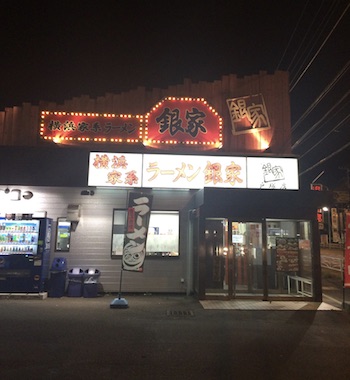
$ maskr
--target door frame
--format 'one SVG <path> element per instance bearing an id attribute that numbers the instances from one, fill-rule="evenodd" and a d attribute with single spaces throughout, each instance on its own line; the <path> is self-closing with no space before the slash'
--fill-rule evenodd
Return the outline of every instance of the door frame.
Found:
<path id="1" fill-rule="evenodd" d="M 247 218 L 221 217 L 207 217 L 204 221 L 206 230 L 207 228 L 207 220 L 225 220 L 228 226 L 227 237 L 228 241 L 227 242 L 227 275 L 228 287 L 226 292 L 224 288 L 222 294 L 221 292 L 220 298 L 233 299 L 242 299 L 246 298 L 267 300 L 268 296 L 267 262 L 267 252 L 266 221 L 265 219 L 255 220 L 248 220 Z M 232 223 L 238 221 L 241 223 L 251 223 L 260 224 L 262 237 L 261 238 L 262 262 L 262 293 L 254 295 L 254 293 L 242 293 L 237 295 L 235 279 L 235 269 L 236 262 L 235 257 L 234 246 L 232 242 Z M 205 250 L 206 270 L 205 277 L 207 275 L 208 256 L 209 258 L 207 247 L 207 239 L 205 245 Z M 204 284 L 204 291 L 205 297 L 211 297 L 216 295 L 206 293 L 209 288 L 205 279 Z"/>

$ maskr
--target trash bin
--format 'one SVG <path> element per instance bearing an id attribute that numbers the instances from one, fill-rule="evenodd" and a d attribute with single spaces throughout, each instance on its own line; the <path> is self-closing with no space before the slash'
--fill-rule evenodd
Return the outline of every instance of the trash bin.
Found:
<path id="1" fill-rule="evenodd" d="M 84 271 L 80 268 L 73 268 L 68 271 L 68 284 L 67 295 L 70 297 L 81 297 L 83 293 L 83 281 Z"/>
<path id="2" fill-rule="evenodd" d="M 67 262 L 66 258 L 61 257 L 53 259 L 52 265 L 50 271 L 49 290 L 48 295 L 50 297 L 54 297 L 59 298 L 63 296 L 65 292 L 66 282 L 67 266 Z"/>
<path id="3" fill-rule="evenodd" d="M 89 268 L 84 271 L 84 279 L 83 292 L 83 296 L 86 298 L 97 297 L 98 295 L 98 285 L 99 287 L 98 280 L 100 275 L 100 271 L 97 269 L 93 268 Z"/>

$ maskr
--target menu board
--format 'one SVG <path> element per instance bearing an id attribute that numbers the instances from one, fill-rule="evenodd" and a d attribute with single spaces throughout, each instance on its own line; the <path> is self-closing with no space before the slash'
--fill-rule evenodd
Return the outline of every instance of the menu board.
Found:
<path id="1" fill-rule="evenodd" d="M 276 271 L 291 272 L 295 272 L 299 271 L 299 243 L 297 238 L 276 238 Z"/>

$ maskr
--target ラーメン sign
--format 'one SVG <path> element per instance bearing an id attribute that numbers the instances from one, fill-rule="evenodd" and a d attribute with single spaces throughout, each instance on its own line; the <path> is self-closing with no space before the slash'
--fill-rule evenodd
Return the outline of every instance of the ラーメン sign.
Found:
<path id="1" fill-rule="evenodd" d="M 205 187 L 224 188 L 280 189 L 298 190 L 299 186 L 298 177 L 298 163 L 296 158 L 266 157 L 216 156 L 188 155 L 144 154 L 123 153 L 91 152 L 90 157 L 88 179 L 88 186 L 132 188 L 142 187 L 155 188 L 200 189 Z"/>
<path id="2" fill-rule="evenodd" d="M 141 272 L 143 271 L 143 266 L 146 254 L 146 248 L 147 236 L 152 205 L 153 196 L 149 194 L 136 193 L 132 192 L 129 195 L 127 221 L 127 230 L 124 237 L 124 241 L 122 261 L 122 270 Z"/>

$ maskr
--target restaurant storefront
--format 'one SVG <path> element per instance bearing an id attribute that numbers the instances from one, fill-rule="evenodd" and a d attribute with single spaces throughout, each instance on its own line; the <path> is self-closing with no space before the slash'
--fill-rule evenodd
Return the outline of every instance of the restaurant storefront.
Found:
<path id="1" fill-rule="evenodd" d="M 123 292 L 195 293 L 200 299 L 218 298 L 231 299 L 237 298 L 322 300 L 319 237 L 316 215 L 321 203 L 320 192 L 299 190 L 298 161 L 290 152 L 290 131 L 288 87 L 288 75 L 280 72 L 270 76 L 262 74 L 240 80 L 231 76 L 222 81 L 220 89 L 212 96 L 213 86 L 200 87 L 205 97 L 163 96 L 141 94 L 148 102 L 139 102 L 143 107 L 139 113 L 130 114 L 122 111 L 117 100 L 108 99 L 102 111 L 96 112 L 89 102 L 76 102 L 65 109 L 52 105 L 37 110 L 37 118 L 31 117 L 38 133 L 36 139 L 31 141 L 28 128 L 28 147 L 21 136 L 21 144 L 16 145 L 13 131 L 19 131 L 25 115 L 14 117 L 12 124 L 4 117 L 0 167 L 2 175 L 0 187 L 1 215 L 19 216 L 40 213 L 53 220 L 53 235 L 57 239 L 52 243 L 51 258 L 66 256 L 70 266 L 87 268 L 92 265 L 100 269 L 102 290 L 106 292 L 117 292 L 125 248 L 124 243 L 129 224 L 130 208 L 128 202 L 131 192 L 151 198 L 149 225 L 143 232 L 145 250 L 132 247 L 130 257 L 133 263 L 123 277 Z M 194 86 L 178 89 L 180 93 L 195 94 L 200 90 Z M 3 245 L 3 255 L 14 255 L 7 241 Z M 141 210 L 136 205 L 132 213 L 134 225 Z M 9 198 L 17 193 L 17 203 Z M 145 265 L 137 260 L 143 255 Z M 62 239 L 56 242 L 61 230 Z M 30 192 L 33 197 L 23 197 Z"/>

